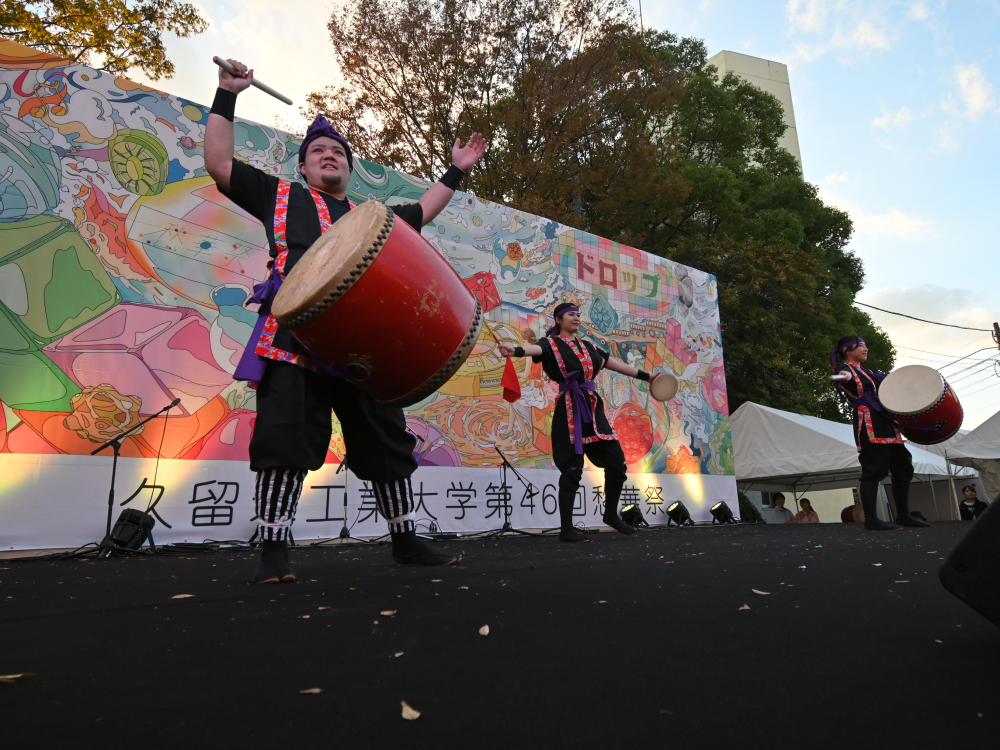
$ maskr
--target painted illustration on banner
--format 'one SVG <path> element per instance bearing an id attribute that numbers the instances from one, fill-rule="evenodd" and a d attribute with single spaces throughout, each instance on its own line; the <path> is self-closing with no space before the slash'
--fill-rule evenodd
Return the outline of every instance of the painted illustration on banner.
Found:
<path id="1" fill-rule="evenodd" d="M 246 462 L 254 424 L 255 391 L 231 378 L 257 318 L 244 304 L 267 272 L 268 248 L 263 226 L 223 196 L 205 172 L 202 147 L 208 107 L 4 41 L 0 44 L 0 452 L 16 454 L 88 454 L 100 443 L 180 398 L 169 420 L 157 419 L 123 441 L 122 456 Z M 581 334 L 611 355 L 647 371 L 673 373 L 681 383 L 675 398 L 663 404 L 651 398 L 647 385 L 604 370 L 597 381 L 632 474 L 734 474 L 715 278 L 710 275 L 503 205 L 460 192 L 422 234 L 453 267 L 480 302 L 501 342 L 532 344 L 549 328 L 553 307 L 566 300 L 581 307 Z M 557 390 L 529 358 L 514 361 L 523 397 L 512 405 L 501 398 L 504 359 L 485 330 L 470 358 L 441 390 L 407 410 L 407 425 L 417 437 L 417 458 L 424 467 L 497 468 L 497 448 L 521 469 L 552 469 L 550 425 Z M 236 120 L 236 157 L 271 174 L 297 180 L 297 137 L 263 125 Z M 379 200 L 391 205 L 417 200 L 429 184 L 357 157 L 347 196 L 356 202 Z M 226 525 L 239 489 L 209 482 L 197 486 L 189 504 L 193 526 Z M 489 482 L 465 485 L 435 489 L 437 508 L 462 516 L 492 509 Z M 344 455 L 343 435 L 335 421 L 327 462 L 338 463 Z M 660 502 L 642 488 L 636 496 L 655 513 Z"/>

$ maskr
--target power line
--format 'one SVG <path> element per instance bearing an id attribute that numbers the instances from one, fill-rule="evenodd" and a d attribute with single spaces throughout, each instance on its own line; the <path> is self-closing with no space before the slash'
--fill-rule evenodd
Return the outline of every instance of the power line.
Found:
<path id="1" fill-rule="evenodd" d="M 887 310 L 854 300 L 854 304 L 859 305 L 882 312 L 922 322 L 941 326 L 973 331 L 992 333 L 992 329 L 981 329 L 951 324 L 941 323 L 936 321 L 932 321 L 905 314 Z"/>

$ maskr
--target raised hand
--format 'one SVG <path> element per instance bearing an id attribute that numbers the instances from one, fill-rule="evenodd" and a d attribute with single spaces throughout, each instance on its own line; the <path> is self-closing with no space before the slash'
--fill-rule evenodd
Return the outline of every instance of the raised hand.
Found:
<path id="1" fill-rule="evenodd" d="M 253 78 L 253 70 L 248 68 L 243 64 L 230 58 L 228 62 L 236 69 L 237 75 L 232 75 L 220 66 L 219 69 L 219 87 L 238 94 L 251 86 Z"/>
<path id="2" fill-rule="evenodd" d="M 464 172 L 467 172 L 485 155 L 487 148 L 486 140 L 481 133 L 473 133 L 463 148 L 461 140 L 457 138 L 453 146 L 452 157 L 452 163 Z"/>
<path id="3" fill-rule="evenodd" d="M 514 356 L 515 352 L 515 347 L 508 343 L 504 342 L 499 344 L 499 350 L 500 354 L 506 357 Z"/>

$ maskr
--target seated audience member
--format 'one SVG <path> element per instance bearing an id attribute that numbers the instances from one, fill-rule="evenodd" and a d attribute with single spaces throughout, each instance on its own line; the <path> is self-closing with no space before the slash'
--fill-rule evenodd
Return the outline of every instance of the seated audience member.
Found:
<path id="1" fill-rule="evenodd" d="M 792 524 L 815 523 L 820 523 L 818 516 L 812 507 L 811 502 L 808 498 L 802 498 L 799 502 L 801 509 L 792 520 L 786 522 Z"/>
<path id="2" fill-rule="evenodd" d="M 789 522 L 793 519 L 794 515 L 790 510 L 784 507 L 785 503 L 785 496 L 781 493 L 776 493 L 772 499 L 774 506 L 774 511 L 770 523 L 779 524 L 783 524 Z"/>
<path id="3" fill-rule="evenodd" d="M 978 499 L 975 487 L 971 485 L 967 485 L 962 489 L 964 497 L 963 501 L 959 503 L 959 507 L 961 520 L 975 520 L 987 509 L 988 505 L 985 501 Z"/>

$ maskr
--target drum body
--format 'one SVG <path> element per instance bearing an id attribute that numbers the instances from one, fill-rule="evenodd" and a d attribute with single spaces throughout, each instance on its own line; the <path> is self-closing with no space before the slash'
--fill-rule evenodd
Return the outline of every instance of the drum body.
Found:
<path id="1" fill-rule="evenodd" d="M 879 401 L 897 423 L 902 433 L 912 442 L 925 445 L 939 443 L 950 438 L 960 429 L 964 415 L 961 405 L 954 391 L 944 378 L 935 369 L 922 365 L 909 365 L 896 370 L 886 377 L 879 388 Z"/>
<path id="2" fill-rule="evenodd" d="M 347 370 L 350 382 L 380 401 L 401 407 L 412 405 L 433 393 L 459 369 L 475 346 L 483 320 L 479 303 L 440 254 L 417 232 L 377 201 L 368 201 L 341 218 L 313 244 L 284 280 L 271 309 L 278 322 L 292 333 L 321 364 Z"/>

